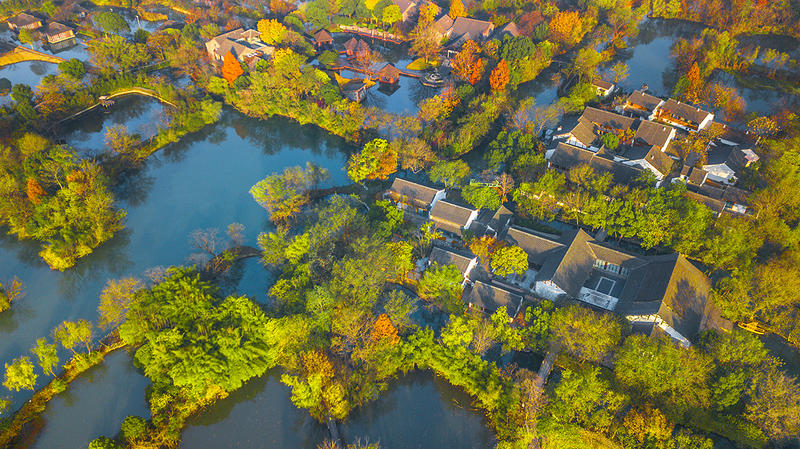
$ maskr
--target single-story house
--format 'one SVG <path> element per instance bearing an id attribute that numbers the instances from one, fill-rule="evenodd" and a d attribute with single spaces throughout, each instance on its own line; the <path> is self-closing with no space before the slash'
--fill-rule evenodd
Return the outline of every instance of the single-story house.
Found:
<path id="1" fill-rule="evenodd" d="M 514 215 L 512 211 L 508 209 L 505 205 L 501 205 L 501 207 L 496 211 L 487 224 L 487 232 L 495 237 L 506 232 L 506 231 L 511 224 Z"/>
<path id="2" fill-rule="evenodd" d="M 453 25 L 453 21 L 448 14 L 444 14 L 432 24 L 438 34 L 442 37 L 449 36 L 449 33 Z"/>
<path id="3" fill-rule="evenodd" d="M 682 255 L 640 256 L 617 249 L 597 241 L 581 229 L 558 236 L 551 236 L 512 226 L 505 240 L 520 246 L 528 255 L 532 270 L 536 271 L 534 291 L 537 295 L 554 300 L 563 297 L 573 298 L 598 308 L 619 313 L 627 317 L 638 331 L 652 334 L 657 328 L 688 347 L 691 338 L 716 323 L 710 324 L 713 306 L 710 300 L 710 280 Z"/>
<path id="4" fill-rule="evenodd" d="M 728 185 L 735 185 L 738 179 L 737 175 L 745 168 L 748 167 L 759 160 L 759 156 L 751 149 L 747 148 L 742 149 L 737 146 L 731 146 L 720 143 L 709 147 L 706 163 L 703 165 L 703 169 L 708 172 L 708 177 L 710 180 Z"/>
<path id="5" fill-rule="evenodd" d="M 475 281 L 472 285 L 464 290 L 462 298 L 470 309 L 475 308 L 491 314 L 503 307 L 505 307 L 509 316 L 513 319 L 519 311 L 522 301 L 522 297 L 515 293 L 495 285 L 486 283 L 479 281 Z"/>
<path id="6" fill-rule="evenodd" d="M 464 17 L 459 17 L 454 20 L 452 25 L 445 34 L 451 39 L 447 47 L 460 48 L 466 41 L 471 40 L 477 42 L 483 42 L 489 39 L 495 27 L 493 23 L 486 21 Z"/>
<path id="7" fill-rule="evenodd" d="M 18 31 L 22 29 L 25 29 L 33 31 L 38 29 L 42 27 L 42 21 L 36 17 L 28 13 L 22 12 L 13 17 L 9 18 L 7 21 L 9 28 L 13 31 Z"/>
<path id="8" fill-rule="evenodd" d="M 521 36 L 518 27 L 515 22 L 510 22 L 495 30 L 492 36 L 493 39 L 496 39 L 502 42 L 506 36 L 511 38 Z"/>
<path id="9" fill-rule="evenodd" d="M 384 197 L 396 204 L 398 208 L 414 214 L 428 218 L 432 207 L 438 202 L 446 198 L 446 193 L 445 189 L 438 189 L 427 186 L 404 179 L 400 178 L 395 178 L 390 188 L 384 193 Z"/>
<path id="10" fill-rule="evenodd" d="M 402 22 L 407 22 L 415 18 L 419 11 L 418 7 L 419 7 L 418 3 L 412 0 L 392 0 L 392 3 L 397 6 L 400 10 L 402 17 Z"/>
<path id="11" fill-rule="evenodd" d="M 657 110 L 664 104 L 664 100 L 646 93 L 637 89 L 627 98 L 625 103 L 622 107 L 620 112 L 626 112 L 643 117 L 649 120 L 655 119 Z"/>
<path id="12" fill-rule="evenodd" d="M 437 263 L 439 266 L 450 265 L 455 266 L 461 273 L 463 277 L 462 288 L 470 279 L 470 275 L 473 270 L 478 264 L 478 260 L 477 256 L 464 254 L 436 245 L 432 249 L 429 258 L 429 264 Z"/>
<path id="13" fill-rule="evenodd" d="M 616 86 L 615 84 L 598 78 L 592 79 L 592 86 L 595 90 L 596 94 L 601 97 L 608 97 L 614 90 Z"/>
<path id="14" fill-rule="evenodd" d="M 583 165 L 588 165 L 598 174 L 611 173 L 614 183 L 626 185 L 631 183 L 641 174 L 642 169 L 632 165 L 627 165 L 586 149 L 571 145 L 559 142 L 555 149 L 548 150 L 545 157 L 548 161 L 548 167 L 553 168 L 565 173 L 576 167 Z"/>
<path id="15" fill-rule="evenodd" d="M 654 145 L 649 146 L 645 145 L 636 145 L 628 148 L 621 157 L 615 157 L 615 161 L 631 166 L 636 165 L 644 169 L 650 170 L 656 178 L 658 187 L 671 170 L 675 163 L 673 159 L 658 146 Z"/>
<path id="16" fill-rule="evenodd" d="M 691 105 L 677 101 L 673 99 L 669 99 L 660 106 L 656 112 L 656 119 L 691 132 L 696 132 L 710 127 L 714 118 L 714 114 Z"/>
<path id="17" fill-rule="evenodd" d="M 636 119 L 605 110 L 591 107 L 587 107 L 583 112 L 575 126 L 568 132 L 554 136 L 556 138 L 565 138 L 567 143 L 597 152 L 602 146 L 600 139 L 604 134 L 609 133 L 620 134 L 632 129 L 636 123 Z"/>
<path id="18" fill-rule="evenodd" d="M 48 43 L 53 44 L 68 40 L 76 37 L 72 28 L 58 22 L 52 22 L 48 24 L 45 34 Z"/>
<path id="19" fill-rule="evenodd" d="M 241 62 L 254 58 L 259 58 L 263 56 L 271 56 L 274 52 L 274 47 L 264 44 L 260 39 L 260 33 L 255 30 L 246 30 L 238 28 L 215 37 L 205 43 L 208 54 L 212 61 L 222 62 L 226 54 L 230 52 Z"/>
<path id="20" fill-rule="evenodd" d="M 468 229 L 477 217 L 479 211 L 446 200 L 442 200 L 435 203 L 431 209 L 430 216 L 437 228 L 455 235 L 461 237 L 463 230 Z"/>

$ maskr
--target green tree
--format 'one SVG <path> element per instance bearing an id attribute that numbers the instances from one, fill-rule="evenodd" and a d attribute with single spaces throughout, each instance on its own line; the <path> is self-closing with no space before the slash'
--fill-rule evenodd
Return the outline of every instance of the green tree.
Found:
<path id="1" fill-rule="evenodd" d="M 150 33 L 146 30 L 139 28 L 134 32 L 133 37 L 133 42 L 141 44 L 143 44 L 147 43 L 147 41 L 150 35 Z"/>
<path id="2" fill-rule="evenodd" d="M 469 167 L 463 160 L 458 160 L 454 161 L 441 161 L 436 163 L 430 170 L 429 175 L 432 181 L 436 182 L 440 182 L 444 184 L 446 188 L 451 188 L 460 185 L 464 179 L 471 173 Z"/>
<path id="3" fill-rule="evenodd" d="M 36 355 L 39 362 L 39 365 L 42 369 L 44 373 L 53 376 L 55 375 L 53 368 L 58 364 L 59 360 L 57 352 L 57 346 L 54 344 L 48 344 L 46 338 L 41 338 L 37 339 L 35 347 L 30 350 L 35 355 Z"/>
<path id="4" fill-rule="evenodd" d="M 627 338 L 618 352 L 615 361 L 615 374 L 620 383 L 631 391 L 650 401 L 660 405 L 663 410 L 671 410 L 682 412 L 692 407 L 708 405 L 710 393 L 708 385 L 711 369 L 708 359 L 694 349 L 678 347 L 668 336 L 649 337 L 638 335 L 634 335 Z"/>
<path id="5" fill-rule="evenodd" d="M 28 29 L 20 29 L 18 36 L 18 40 L 23 44 L 30 45 L 35 41 L 35 37 L 32 31 Z"/>
<path id="6" fill-rule="evenodd" d="M 497 190 L 493 187 L 480 184 L 471 184 L 464 187 L 461 192 L 465 201 L 478 209 L 486 208 L 491 209 L 498 209 L 501 205 L 501 199 Z"/>
<path id="7" fill-rule="evenodd" d="M 129 26 L 123 17 L 116 13 L 107 11 L 101 11 L 96 14 L 93 19 L 95 23 L 104 31 L 107 33 L 117 33 L 129 31 Z"/>
<path id="8" fill-rule="evenodd" d="M 399 7 L 395 4 L 391 4 L 384 8 L 382 13 L 382 17 L 381 21 L 385 24 L 391 26 L 398 22 L 402 20 L 402 14 Z"/>
<path id="9" fill-rule="evenodd" d="M 88 352 L 92 351 L 90 347 L 92 332 L 92 326 L 90 322 L 86 320 L 79 320 L 74 322 L 70 321 L 63 321 L 53 332 L 54 338 L 60 342 L 63 347 L 75 353 L 75 346 L 79 343 L 84 343 Z"/>
<path id="10" fill-rule="evenodd" d="M 494 273 L 500 276 L 505 277 L 511 274 L 520 275 L 526 272 L 529 267 L 527 253 L 521 247 L 514 245 L 509 246 L 502 246 L 496 249 L 491 255 L 491 266 Z"/>
<path id="11" fill-rule="evenodd" d="M 34 366 L 28 357 L 25 356 L 13 359 L 12 364 L 5 363 L 5 379 L 3 384 L 8 390 L 18 391 L 22 389 L 26 389 L 33 390 L 38 376 L 34 372 Z"/>
<path id="12" fill-rule="evenodd" d="M 795 379 L 788 376 L 778 368 L 771 368 L 758 378 L 752 398 L 746 409 L 746 418 L 757 424 L 772 440 L 780 441 L 797 436 L 800 432 L 800 386 Z"/>
<path id="13" fill-rule="evenodd" d="M 558 309 L 552 316 L 550 323 L 551 341 L 561 344 L 565 350 L 582 360 L 598 362 L 615 346 L 619 343 L 622 335 L 622 326 L 611 314 L 599 313 L 580 306 L 570 306 Z"/>
<path id="14" fill-rule="evenodd" d="M 563 371 L 561 380 L 556 386 L 553 392 L 553 400 L 548 403 L 547 412 L 558 421 L 574 423 L 586 428 L 602 431 L 608 429 L 617 413 L 622 407 L 625 399 L 618 393 L 611 389 L 609 382 L 601 378 L 599 368 L 591 366 L 586 366 L 577 370 L 567 369 Z"/>
<path id="15" fill-rule="evenodd" d="M 144 288 L 143 281 L 133 277 L 116 280 L 109 280 L 101 292 L 98 308 L 99 319 L 98 324 L 100 328 L 107 329 L 118 326 L 124 321 L 130 304 L 134 299 L 136 292 Z"/>
<path id="16" fill-rule="evenodd" d="M 59 63 L 58 67 L 62 74 L 69 76 L 75 79 L 79 80 L 85 75 L 86 71 L 85 63 L 77 58 L 72 58 L 63 62 Z"/>
<path id="17" fill-rule="evenodd" d="M 120 446 L 113 440 L 107 437 L 100 437 L 91 441 L 88 446 L 88 449 L 120 449 Z"/>
<path id="18" fill-rule="evenodd" d="M 461 272 L 453 265 L 447 265 L 441 266 L 434 262 L 426 271 L 419 283 L 419 294 L 421 298 L 431 301 L 442 310 L 452 313 L 457 313 L 463 310 L 463 305 L 461 299 L 463 276 Z"/>
<path id="19" fill-rule="evenodd" d="M 361 152 L 356 153 L 352 155 L 348 163 L 348 176 L 355 182 L 362 182 L 363 180 L 382 179 L 386 179 L 397 170 L 398 160 L 398 152 L 383 139 L 374 139 L 365 144 Z"/>
<path id="20" fill-rule="evenodd" d="M 304 169 L 300 167 L 287 167 L 282 174 L 273 174 L 260 181 L 250 189 L 250 193 L 258 203 L 270 213 L 270 219 L 276 223 L 287 223 L 297 214 L 308 201 L 307 191 L 317 186 L 321 182 L 329 177 L 328 170 L 309 162 Z"/>
<path id="21" fill-rule="evenodd" d="M 123 421 L 121 425 L 121 432 L 124 439 L 129 443 L 133 443 L 145 437 L 147 430 L 147 422 L 142 418 L 138 416 L 127 416 Z"/>
<path id="22" fill-rule="evenodd" d="M 413 299 L 400 290 L 392 290 L 389 294 L 388 298 L 384 304 L 384 308 L 391 321 L 397 328 L 401 334 L 408 330 L 412 329 L 416 327 L 411 317 L 417 309 Z"/>

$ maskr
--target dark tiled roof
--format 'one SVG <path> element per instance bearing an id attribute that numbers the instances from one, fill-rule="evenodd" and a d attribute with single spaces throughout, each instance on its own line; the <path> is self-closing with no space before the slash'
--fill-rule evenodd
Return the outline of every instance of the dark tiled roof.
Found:
<path id="1" fill-rule="evenodd" d="M 638 90 L 635 91 L 628 97 L 627 102 L 628 105 L 632 105 L 650 112 L 653 112 L 662 100 L 659 98 L 648 94 Z"/>
<path id="2" fill-rule="evenodd" d="M 431 218 L 436 224 L 437 228 L 445 230 L 457 235 L 461 235 L 461 230 L 466 224 L 474 210 L 445 200 L 437 201 L 430 213 Z"/>
<path id="3" fill-rule="evenodd" d="M 629 129 L 633 126 L 635 119 L 630 117 L 625 116 L 609 111 L 591 107 L 587 107 L 582 114 L 581 118 L 605 128 L 624 130 Z"/>
<path id="4" fill-rule="evenodd" d="M 428 207 L 436 195 L 440 190 L 400 178 L 395 178 L 387 193 L 398 198 L 404 198 L 414 202 L 423 207 Z"/>
<path id="5" fill-rule="evenodd" d="M 692 167 L 686 180 L 690 183 L 699 186 L 703 186 L 707 178 L 708 174 L 709 173 L 704 170 L 696 167 Z"/>
<path id="6" fill-rule="evenodd" d="M 507 309 L 509 316 L 514 317 L 522 299 L 521 296 L 499 287 L 479 281 L 476 281 L 468 292 L 465 291 L 464 298 L 466 302 L 472 303 L 475 307 L 479 307 L 488 312 L 493 313 L 501 307 L 505 307 Z"/>
<path id="7" fill-rule="evenodd" d="M 735 148 L 730 154 L 725 164 L 737 173 L 751 164 L 759 160 L 759 156 L 750 149 Z"/>
<path id="8" fill-rule="evenodd" d="M 503 231 L 505 227 L 509 225 L 514 215 L 512 211 L 507 208 L 503 205 L 494 213 L 494 214 L 488 224 L 494 231 L 499 232 Z"/>
<path id="9" fill-rule="evenodd" d="M 733 186 L 727 186 L 724 190 L 722 194 L 722 198 L 727 201 L 742 205 L 749 205 L 749 200 L 750 192 Z"/>
<path id="10" fill-rule="evenodd" d="M 699 124 L 708 117 L 710 113 L 701 109 L 685 103 L 679 102 L 673 99 L 668 99 L 660 109 L 674 117 L 687 122 L 695 124 Z"/>
<path id="11" fill-rule="evenodd" d="M 72 28 L 58 22 L 50 22 L 47 27 L 46 34 L 49 36 L 55 36 L 65 32 L 72 31 Z"/>
<path id="12" fill-rule="evenodd" d="M 445 13 L 443 16 L 436 20 L 433 24 L 439 32 L 443 34 L 447 32 L 453 25 L 453 20 Z"/>
<path id="13" fill-rule="evenodd" d="M 570 132 L 579 142 L 586 146 L 590 146 L 594 143 L 597 138 L 594 131 L 594 125 L 590 121 L 583 119 L 579 119 L 576 125 Z"/>
<path id="14" fill-rule="evenodd" d="M 641 315 L 658 314 L 662 320 L 685 337 L 690 338 L 698 333 L 708 308 L 709 296 L 711 284 L 708 278 L 682 255 L 678 254 L 647 257 L 648 264 L 641 269 L 632 272 L 625 285 L 617 309 L 619 313 L 626 315 Z"/>
<path id="15" fill-rule="evenodd" d="M 475 258 L 475 256 L 462 254 L 439 246 L 434 246 L 430 254 L 429 258 L 431 262 L 434 262 L 441 266 L 448 265 L 453 265 L 457 267 L 462 274 L 465 274 L 470 265 Z"/>
<path id="16" fill-rule="evenodd" d="M 408 0 L 392 0 L 393 3 L 399 7 L 401 14 L 404 13 L 410 8 L 414 7 L 418 3 Z"/>
<path id="17" fill-rule="evenodd" d="M 494 34 L 494 38 L 501 40 L 507 35 L 512 37 L 516 37 L 520 35 L 517 25 L 513 22 L 510 22 L 495 30 Z"/>
<path id="18" fill-rule="evenodd" d="M 669 155 L 662 151 L 660 147 L 653 146 L 645 157 L 645 160 L 663 175 L 669 174 L 675 162 Z"/>
<path id="19" fill-rule="evenodd" d="M 453 23 L 451 37 L 465 37 L 471 40 L 478 40 L 478 37 L 483 35 L 494 29 L 494 26 L 491 22 L 464 17 L 457 17 Z"/>
<path id="20" fill-rule="evenodd" d="M 40 22 L 40 19 L 32 15 L 23 12 L 7 20 L 7 22 L 14 25 L 19 28 L 30 25 L 35 23 Z"/>
<path id="21" fill-rule="evenodd" d="M 592 237 L 580 228 L 573 236 L 562 258 L 555 257 L 547 259 L 537 274 L 537 280 L 550 280 L 572 297 L 578 297 L 581 288 L 591 273 L 595 257 L 587 243 Z"/>
<path id="22" fill-rule="evenodd" d="M 608 159 L 599 156 L 588 150 L 563 143 L 559 143 L 550 158 L 550 162 L 560 169 L 567 171 L 575 167 L 586 164 L 593 168 L 596 172 L 601 174 L 606 172 L 611 173 L 615 183 L 620 184 L 629 184 L 637 178 L 641 172 L 640 168 L 627 165 Z"/>
<path id="23" fill-rule="evenodd" d="M 512 244 L 519 246 L 527 253 L 529 262 L 540 267 L 546 260 L 555 257 L 562 257 L 567 248 L 564 243 L 538 234 L 534 231 L 518 226 L 512 226 L 508 231 L 505 240 Z"/>
<path id="24" fill-rule="evenodd" d="M 670 126 L 646 120 L 641 120 L 635 134 L 635 139 L 639 140 L 647 145 L 653 145 L 665 148 L 673 130 Z"/>

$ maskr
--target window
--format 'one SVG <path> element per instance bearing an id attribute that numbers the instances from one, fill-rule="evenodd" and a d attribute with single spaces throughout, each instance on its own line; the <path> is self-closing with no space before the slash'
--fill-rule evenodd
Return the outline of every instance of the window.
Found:
<path id="1" fill-rule="evenodd" d="M 629 269 L 600 259 L 596 259 L 593 266 L 598 269 L 625 277 L 628 277 L 630 273 Z"/>

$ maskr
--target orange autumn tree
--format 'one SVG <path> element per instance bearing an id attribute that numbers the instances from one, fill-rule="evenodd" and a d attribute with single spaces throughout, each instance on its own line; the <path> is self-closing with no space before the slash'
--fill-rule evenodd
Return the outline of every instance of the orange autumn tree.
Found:
<path id="1" fill-rule="evenodd" d="M 463 17 L 466 16 L 466 11 L 464 6 L 461 0 L 451 0 L 450 8 L 448 15 L 454 20 L 459 17 Z"/>
<path id="2" fill-rule="evenodd" d="M 481 59 L 477 59 L 472 67 L 472 71 L 469 77 L 469 83 L 473 85 L 480 81 L 483 73 L 484 67 L 484 61 Z"/>
<path id="3" fill-rule="evenodd" d="M 692 102 L 697 102 L 703 83 L 698 63 L 695 61 L 690 68 L 686 75 L 686 79 L 687 83 L 684 95 L 687 101 Z"/>
<path id="4" fill-rule="evenodd" d="M 232 87 L 234 81 L 240 76 L 244 73 L 244 71 L 241 66 L 239 62 L 230 51 L 225 54 L 222 69 L 222 74 L 223 78 L 227 80 Z"/>
<path id="5" fill-rule="evenodd" d="M 497 91 L 503 90 L 505 88 L 509 81 L 510 74 L 508 65 L 505 59 L 502 59 L 491 73 L 490 78 L 490 85 L 492 90 Z"/>
<path id="6" fill-rule="evenodd" d="M 365 180 L 382 179 L 387 179 L 389 176 L 397 171 L 398 161 L 398 154 L 397 149 L 389 145 L 385 139 L 375 139 L 365 144 L 361 152 L 353 154 L 348 162 L 348 174 L 354 182 L 361 182 Z"/>
<path id="7" fill-rule="evenodd" d="M 47 194 L 35 178 L 27 178 L 26 193 L 28 198 L 32 203 L 37 205 L 41 203 L 41 197 Z"/>
<path id="8" fill-rule="evenodd" d="M 385 341 L 392 345 L 398 343 L 400 339 L 396 328 L 391 321 L 387 314 L 380 314 L 377 318 L 373 325 L 370 333 L 370 337 L 373 342 Z"/>
<path id="9" fill-rule="evenodd" d="M 457 77 L 463 80 L 469 80 L 473 73 L 475 64 L 479 60 L 478 53 L 480 49 L 479 45 L 475 42 L 469 39 L 463 46 L 461 50 L 453 58 L 451 62 L 453 74 L 454 72 Z"/>

